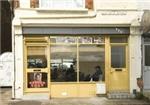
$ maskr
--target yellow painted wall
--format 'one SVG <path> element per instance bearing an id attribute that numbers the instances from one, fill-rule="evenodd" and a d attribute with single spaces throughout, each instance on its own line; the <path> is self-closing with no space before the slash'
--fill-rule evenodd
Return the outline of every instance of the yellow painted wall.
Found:
<path id="1" fill-rule="evenodd" d="M 54 83 L 51 85 L 50 96 L 52 98 L 60 98 L 75 97 L 92 97 L 96 96 L 96 84 L 94 83 Z"/>

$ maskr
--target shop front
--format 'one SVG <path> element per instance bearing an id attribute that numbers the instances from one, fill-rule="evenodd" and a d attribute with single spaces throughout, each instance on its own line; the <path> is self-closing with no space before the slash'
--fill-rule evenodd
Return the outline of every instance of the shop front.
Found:
<path id="1" fill-rule="evenodd" d="M 37 93 L 48 93 L 50 98 L 76 97 L 93 97 L 97 95 L 105 94 L 116 91 L 125 92 L 129 92 L 129 82 L 128 45 L 129 27 L 118 28 L 114 27 L 106 28 L 33 28 L 23 27 L 24 55 L 24 95 L 28 94 Z"/>

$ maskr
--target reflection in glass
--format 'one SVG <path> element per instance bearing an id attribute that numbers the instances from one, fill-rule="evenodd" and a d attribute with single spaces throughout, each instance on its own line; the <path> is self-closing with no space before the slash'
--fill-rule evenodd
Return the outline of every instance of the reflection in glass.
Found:
<path id="1" fill-rule="evenodd" d="M 76 56 L 77 50 L 77 46 L 75 45 L 51 45 L 51 81 L 54 82 L 58 82 L 73 81 L 77 81 L 76 63 L 77 54 Z"/>
<path id="2" fill-rule="evenodd" d="M 82 81 L 91 81 L 89 80 L 96 81 L 104 81 L 105 76 L 104 73 L 105 75 L 104 70 L 105 63 L 104 52 L 104 46 L 96 45 L 80 45 L 79 48 L 79 72 L 80 70 L 79 75 L 79 80 Z"/>
<path id="3" fill-rule="evenodd" d="M 28 73 L 27 75 L 28 79 L 27 77 L 28 83 L 28 88 L 46 88 L 47 86 L 47 73 L 39 72 L 35 72 L 33 73 Z"/>
<path id="4" fill-rule="evenodd" d="M 111 67 L 116 68 L 125 68 L 126 65 L 125 60 L 126 56 L 125 53 L 126 49 L 125 51 L 125 46 L 111 46 Z"/>
<path id="5" fill-rule="evenodd" d="M 30 68 L 46 68 L 47 66 L 47 58 L 46 60 L 47 56 L 46 58 L 47 54 L 46 47 L 41 46 L 43 47 L 29 46 L 31 47 L 27 47 L 27 67 Z"/>

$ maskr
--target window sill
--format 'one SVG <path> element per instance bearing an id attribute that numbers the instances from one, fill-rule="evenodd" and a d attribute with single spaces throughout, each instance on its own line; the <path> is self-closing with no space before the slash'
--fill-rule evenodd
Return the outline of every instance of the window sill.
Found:
<path id="1" fill-rule="evenodd" d="M 70 13 L 75 12 L 88 12 L 88 9 L 84 8 L 83 8 L 69 9 L 70 8 L 66 9 L 60 9 L 59 7 L 59 9 L 45 8 L 37 8 L 35 9 L 39 12 L 72 12 Z"/>

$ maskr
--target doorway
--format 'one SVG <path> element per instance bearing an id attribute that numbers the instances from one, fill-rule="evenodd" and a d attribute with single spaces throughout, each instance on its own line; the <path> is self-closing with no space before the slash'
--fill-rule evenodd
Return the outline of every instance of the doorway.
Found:
<path id="1" fill-rule="evenodd" d="M 150 89 L 150 83 L 149 79 L 150 73 L 150 52 L 149 54 L 150 50 L 150 37 L 144 37 L 143 53 L 143 76 L 144 86 L 144 90 L 146 90 Z"/>
<path id="2" fill-rule="evenodd" d="M 128 59 L 128 41 L 127 37 L 110 37 L 110 61 L 109 78 L 109 92 L 129 92 L 129 77 L 128 62 L 127 63 Z"/>

